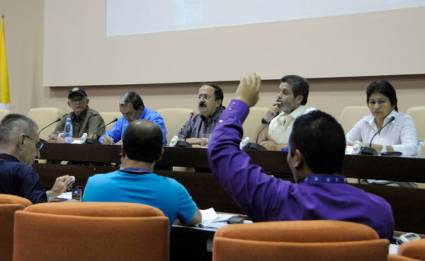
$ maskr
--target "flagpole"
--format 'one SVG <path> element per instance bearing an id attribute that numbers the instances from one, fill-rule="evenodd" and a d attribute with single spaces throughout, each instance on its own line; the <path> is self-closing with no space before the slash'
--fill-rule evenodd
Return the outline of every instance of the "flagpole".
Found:
<path id="1" fill-rule="evenodd" d="M 6 53 L 5 27 L 5 16 L 6 15 L 2 14 L 1 22 L 0 43 L 0 109 L 7 109 L 9 108 L 10 98 L 10 89 L 9 82 L 8 67 Z"/>

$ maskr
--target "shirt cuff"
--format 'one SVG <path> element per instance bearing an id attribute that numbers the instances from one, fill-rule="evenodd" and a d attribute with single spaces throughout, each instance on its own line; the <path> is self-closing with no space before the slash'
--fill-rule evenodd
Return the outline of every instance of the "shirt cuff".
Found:
<path id="1" fill-rule="evenodd" d="M 229 113 L 234 114 L 238 114 L 238 118 L 243 122 L 244 122 L 249 112 L 249 107 L 247 104 L 240 100 L 236 99 L 232 99 L 229 104 L 227 110 Z"/>

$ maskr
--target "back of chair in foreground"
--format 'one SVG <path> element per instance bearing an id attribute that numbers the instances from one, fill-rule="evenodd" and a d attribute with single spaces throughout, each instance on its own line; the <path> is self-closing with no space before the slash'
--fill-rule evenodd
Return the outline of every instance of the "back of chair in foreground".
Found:
<path id="1" fill-rule="evenodd" d="M 31 205 L 30 201 L 24 198 L 12 195 L 6 194 L 0 194 L 0 261 L 7 261 L 12 260 L 13 250 L 13 244 L 14 222 L 14 217 L 15 211 L 24 209 L 27 206 Z"/>
<path id="2" fill-rule="evenodd" d="M 168 220 L 160 210 L 146 205 L 126 203 L 46 203 L 32 206 L 16 213 L 14 260 L 18 261 L 23 260 L 107 260 L 168 260 L 169 243 L 168 234 Z"/>
<path id="3" fill-rule="evenodd" d="M 360 260 L 364 261 L 369 260 L 386 260 L 388 252 L 388 241 L 383 239 L 378 239 L 378 236 L 374 230 L 366 226 L 353 223 L 338 221 L 285 221 L 281 222 L 269 222 L 241 225 L 233 225 L 224 227 L 217 232 L 214 238 L 213 261 L 236 260 L 242 260 L 246 261 L 261 260 L 343 260 L 347 261 L 352 260 Z"/>

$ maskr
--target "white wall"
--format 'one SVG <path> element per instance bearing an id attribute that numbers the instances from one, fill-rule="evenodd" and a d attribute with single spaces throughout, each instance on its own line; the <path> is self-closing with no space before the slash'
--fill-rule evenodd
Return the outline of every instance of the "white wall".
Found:
<path id="1" fill-rule="evenodd" d="M 309 19 L 229 27 L 106 38 L 105 0 L 45 0 L 44 86 L 141 84 L 213 81 L 229 81 L 236 80 L 244 73 L 255 71 L 261 74 L 266 79 L 277 79 L 284 73 L 297 73 L 309 78 L 348 77 L 379 75 L 425 74 L 425 31 L 422 27 L 425 23 L 425 7 L 404 9 L 374 13 Z"/>

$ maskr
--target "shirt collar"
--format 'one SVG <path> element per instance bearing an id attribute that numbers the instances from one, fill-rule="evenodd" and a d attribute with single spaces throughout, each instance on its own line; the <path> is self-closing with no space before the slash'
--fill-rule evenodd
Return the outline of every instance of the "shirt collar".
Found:
<path id="1" fill-rule="evenodd" d="M 383 124 L 384 126 L 388 121 L 393 115 L 396 120 L 399 114 L 396 110 L 392 110 L 385 118 Z M 366 119 L 366 120 L 370 126 L 376 126 L 375 120 L 373 115 L 371 113 Z"/>
<path id="2" fill-rule="evenodd" d="M 73 120 L 77 118 L 80 119 L 84 119 L 87 113 L 89 108 L 88 107 L 77 116 L 73 111 L 71 114 L 72 121 Z"/>
<path id="3" fill-rule="evenodd" d="M 13 161 L 18 162 L 20 162 L 17 158 L 9 154 L 3 153 L 0 154 L 0 159 L 5 160 Z"/>
<path id="4" fill-rule="evenodd" d="M 343 176 L 334 174 L 313 174 L 304 178 L 301 182 L 302 183 L 347 183 L 347 178 Z"/>
<path id="5" fill-rule="evenodd" d="M 208 117 L 206 117 L 200 114 L 201 118 L 207 121 L 207 120 L 211 120 L 215 121 L 216 120 L 220 117 L 221 113 L 225 108 L 224 106 L 220 106 L 220 107 L 216 109 L 216 110 L 213 114 Z"/>
<path id="6" fill-rule="evenodd" d="M 145 106 L 139 117 L 139 119 L 144 119 L 147 112 L 147 110 Z"/>
<path id="7" fill-rule="evenodd" d="M 295 119 L 296 118 L 302 115 L 305 110 L 306 106 L 305 105 L 301 105 L 298 107 L 293 111 L 289 114 L 284 113 L 286 112 L 282 112 L 277 116 L 279 117 L 286 116 L 290 116 L 290 117 Z"/>

